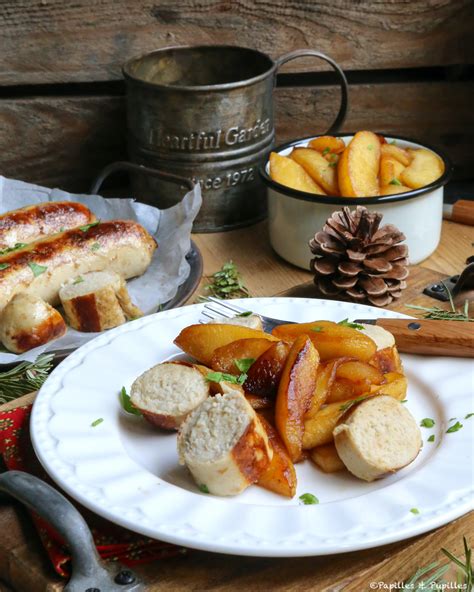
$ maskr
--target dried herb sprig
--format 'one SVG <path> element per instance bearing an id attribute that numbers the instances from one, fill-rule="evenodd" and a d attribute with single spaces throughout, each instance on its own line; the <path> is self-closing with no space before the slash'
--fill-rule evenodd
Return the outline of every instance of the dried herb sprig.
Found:
<path id="1" fill-rule="evenodd" d="M 12 369 L 5 372 L 0 372 L 0 405 L 13 400 L 23 395 L 39 389 L 45 381 L 51 371 L 54 354 L 42 354 L 33 362 L 23 362 L 16 366 Z"/>
<path id="2" fill-rule="evenodd" d="M 405 305 L 409 308 L 422 311 L 424 311 L 423 318 L 435 320 L 448 320 L 470 322 L 474 322 L 474 318 L 469 316 L 469 302 L 466 298 L 463 309 L 456 309 L 451 292 L 444 282 L 441 282 L 448 296 L 451 310 L 445 310 L 438 307 L 427 307 L 415 305 Z"/>
<path id="3" fill-rule="evenodd" d="M 244 298 L 249 297 L 249 292 L 243 282 L 241 275 L 236 266 L 231 260 L 223 264 L 221 269 L 208 278 L 210 281 L 205 287 L 206 292 L 218 299 Z M 201 299 L 205 300 L 205 297 Z"/>

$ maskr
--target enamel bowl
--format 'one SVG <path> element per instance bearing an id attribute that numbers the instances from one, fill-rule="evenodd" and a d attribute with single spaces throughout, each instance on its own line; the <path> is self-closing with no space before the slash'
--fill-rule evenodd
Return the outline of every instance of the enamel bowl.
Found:
<path id="1" fill-rule="evenodd" d="M 276 253 L 292 264 L 308 270 L 312 256 L 308 243 L 322 227 L 331 214 L 345 206 L 355 209 L 356 205 L 365 205 L 369 210 L 378 211 L 383 214 L 382 224 L 392 223 L 405 234 L 408 247 L 410 263 L 417 264 L 434 252 L 440 242 L 444 187 L 451 177 L 452 167 L 450 160 L 439 150 L 398 136 L 386 137 L 387 141 L 396 141 L 396 145 L 403 148 L 425 148 L 433 151 L 443 160 L 445 167 L 444 174 L 434 182 L 424 187 L 401 194 L 385 196 L 352 198 L 348 197 L 321 196 L 289 188 L 272 180 L 269 175 L 269 161 L 260 169 L 260 173 L 267 187 L 268 201 L 270 242 Z M 286 157 L 294 147 L 306 147 L 309 141 L 319 136 L 312 136 L 279 146 L 274 151 Z M 353 135 L 335 134 L 343 138 L 346 144 L 352 139 Z"/>

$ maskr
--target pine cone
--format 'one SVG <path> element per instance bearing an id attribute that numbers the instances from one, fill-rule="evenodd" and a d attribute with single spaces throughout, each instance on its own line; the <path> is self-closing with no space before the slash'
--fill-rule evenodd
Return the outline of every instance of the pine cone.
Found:
<path id="1" fill-rule="evenodd" d="M 314 281 L 322 295 L 333 297 L 337 296 L 361 303 L 366 302 L 378 306 L 386 306 L 401 295 L 401 291 L 405 288 L 408 275 L 408 248 L 406 244 L 400 244 L 406 237 L 394 225 L 388 224 L 380 227 L 382 214 L 368 211 L 366 207 L 358 206 L 352 213 L 348 207 L 333 213 L 324 226 L 309 243 L 310 248 L 315 257 L 311 262 L 311 267 L 315 274 Z"/>

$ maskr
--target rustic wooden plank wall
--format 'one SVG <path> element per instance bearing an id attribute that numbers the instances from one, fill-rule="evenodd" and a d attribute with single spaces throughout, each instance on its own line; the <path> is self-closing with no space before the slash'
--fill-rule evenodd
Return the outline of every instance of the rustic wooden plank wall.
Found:
<path id="1" fill-rule="evenodd" d="M 86 190 L 94 174 L 108 162 L 126 156 L 124 93 L 120 69 L 122 63 L 134 55 L 170 44 L 211 43 L 240 44 L 258 48 L 275 57 L 300 47 L 316 48 L 331 55 L 347 70 L 351 86 L 351 109 L 343 130 L 351 131 L 366 128 L 413 137 L 443 147 L 455 162 L 457 178 L 474 178 L 474 3 L 470 0 L 357 0 L 308 1 L 262 0 L 149 0 L 104 0 L 100 2 L 51 0 L 2 0 L 0 11 L 0 174 L 74 190 Z M 277 140 L 282 141 L 324 130 L 338 104 L 338 91 L 317 61 L 302 60 L 286 67 L 276 91 Z"/>

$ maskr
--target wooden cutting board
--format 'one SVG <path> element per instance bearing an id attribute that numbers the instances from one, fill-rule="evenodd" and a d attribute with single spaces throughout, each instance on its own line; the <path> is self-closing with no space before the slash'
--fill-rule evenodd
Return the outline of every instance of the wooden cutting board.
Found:
<path id="1" fill-rule="evenodd" d="M 138 567 L 136 571 L 144 581 L 147 591 L 154 592 L 165 590 L 169 592 L 198 591 L 228 592 L 239 589 L 252 591 L 297 592 L 301 590 L 313 590 L 317 592 L 357 592 L 370 589 L 371 582 L 397 582 L 412 576 L 417 569 L 437 560 L 445 562 L 440 547 L 447 548 L 456 555 L 462 556 L 462 536 L 471 537 L 474 532 L 474 512 L 426 535 L 375 549 L 333 556 L 286 559 L 248 558 L 193 551 L 187 556 Z M 11 592 L 8 587 L 2 588 L 3 583 L 17 592 L 60 592 L 65 584 L 53 571 L 26 512 L 18 504 L 4 504 L 0 503 L 0 592 Z M 425 306 L 448 306 L 421 294 L 425 286 L 446 276 L 425 268 L 415 267 L 411 271 L 409 285 L 402 297 L 392 309 L 408 314 L 414 312 L 406 308 L 407 303 Z M 277 295 L 314 297 L 314 290 L 312 282 L 306 282 Z M 9 408 L 30 402 L 34 397 L 34 393 L 9 404 Z"/>

